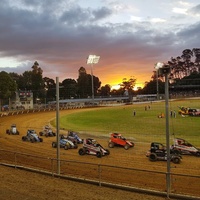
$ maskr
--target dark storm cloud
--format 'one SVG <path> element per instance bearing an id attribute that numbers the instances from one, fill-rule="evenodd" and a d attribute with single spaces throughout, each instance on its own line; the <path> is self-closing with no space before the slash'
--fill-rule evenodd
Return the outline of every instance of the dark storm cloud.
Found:
<path id="1" fill-rule="evenodd" d="M 7 57 L 12 56 L 23 63 L 28 60 L 32 61 L 12 69 L 16 72 L 24 72 L 21 70 L 30 70 L 33 63 L 37 60 L 47 76 L 53 73 L 57 75 L 59 73 L 73 78 L 77 76 L 78 68 L 86 65 L 86 59 L 89 54 L 97 54 L 101 56 L 101 70 L 105 70 L 106 66 L 110 65 L 110 68 L 107 68 L 107 73 L 111 73 L 120 66 L 130 64 L 141 63 L 141 65 L 136 65 L 137 70 L 143 69 L 147 60 L 149 66 L 152 66 L 149 70 L 151 72 L 155 61 L 159 58 L 164 59 L 174 56 L 174 52 L 183 50 L 181 44 L 173 45 L 181 38 L 187 47 L 187 38 L 195 34 L 195 31 L 199 31 L 199 24 L 195 24 L 188 29 L 183 29 L 176 34 L 173 30 L 169 30 L 163 33 L 163 30 L 155 30 L 150 22 L 118 23 L 105 22 L 107 18 L 113 15 L 111 8 L 101 7 L 96 9 L 88 8 L 83 8 L 71 1 L 53 0 L 31 0 L 17 1 L 12 7 L 8 0 L 2 0 L 0 3 L 0 55 Z"/>
<path id="2" fill-rule="evenodd" d="M 85 9 L 82 8 L 78 6 L 75 6 L 71 8 L 63 13 L 60 19 L 61 19 L 61 22 L 64 22 L 70 25 L 85 24 L 90 24 L 91 22 L 95 22 L 103 19 L 107 17 L 112 14 L 112 11 L 109 9 L 105 7 L 103 7 L 99 9 L 93 10 L 89 8 Z"/>
<path id="3" fill-rule="evenodd" d="M 188 9 L 188 13 L 190 13 L 196 15 L 200 15 L 200 4 L 194 7 L 189 10 Z"/>
<path id="4" fill-rule="evenodd" d="M 200 46 L 199 37 L 200 27 L 200 23 L 196 23 L 196 24 L 191 25 L 187 27 L 186 27 L 179 32 L 178 34 L 179 40 L 185 42 L 183 41 L 187 41 L 186 45 L 187 44 L 190 48 L 196 48 Z"/>
<path id="5" fill-rule="evenodd" d="M 97 21 L 95 20 L 100 20 L 105 18 L 111 15 L 112 13 L 113 12 L 109 9 L 105 7 L 102 7 L 102 8 L 95 10 L 92 12 L 94 16 L 94 20 Z"/>

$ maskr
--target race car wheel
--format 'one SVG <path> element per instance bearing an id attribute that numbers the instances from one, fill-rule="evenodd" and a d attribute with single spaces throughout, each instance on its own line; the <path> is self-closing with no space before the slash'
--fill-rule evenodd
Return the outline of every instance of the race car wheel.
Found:
<path id="1" fill-rule="evenodd" d="M 40 142 L 43 142 L 43 138 L 39 138 Z"/>
<path id="2" fill-rule="evenodd" d="M 180 163 L 180 158 L 179 157 L 175 157 L 172 159 L 173 163 L 178 164 Z"/>
<path id="3" fill-rule="evenodd" d="M 195 155 L 198 157 L 200 157 L 200 151 L 197 151 Z"/>
<path id="4" fill-rule="evenodd" d="M 24 135 L 22 138 L 22 141 L 26 141 L 26 137 Z"/>
<path id="5" fill-rule="evenodd" d="M 39 132 L 39 135 L 42 136 L 44 134 L 41 132 Z"/>
<path id="6" fill-rule="evenodd" d="M 36 141 L 34 140 L 36 139 L 32 138 L 29 140 L 33 143 Z"/>
<path id="7" fill-rule="evenodd" d="M 58 147 L 57 146 L 56 142 L 52 142 L 52 147 L 54 148 Z"/>
<path id="8" fill-rule="evenodd" d="M 69 148 L 67 144 L 64 146 L 65 151 L 66 150 L 70 149 Z"/>
<path id="9" fill-rule="evenodd" d="M 125 150 L 128 150 L 130 147 L 127 143 L 124 147 Z"/>
<path id="10" fill-rule="evenodd" d="M 157 155 L 155 153 L 151 153 L 149 156 L 149 160 L 154 162 L 155 161 L 157 160 Z"/>
<path id="11" fill-rule="evenodd" d="M 100 158 L 102 157 L 102 153 L 101 152 L 97 152 L 96 155 L 99 159 Z"/>
<path id="12" fill-rule="evenodd" d="M 109 148 L 113 148 L 114 147 L 114 143 L 113 142 L 109 142 L 108 146 Z"/>
<path id="13" fill-rule="evenodd" d="M 85 155 L 85 150 L 82 148 L 80 148 L 78 152 L 80 156 L 81 155 Z"/>

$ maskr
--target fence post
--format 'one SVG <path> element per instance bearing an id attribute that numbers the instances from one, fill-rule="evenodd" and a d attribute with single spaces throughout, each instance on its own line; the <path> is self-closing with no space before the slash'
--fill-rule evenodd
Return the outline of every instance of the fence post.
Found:
<path id="1" fill-rule="evenodd" d="M 98 169 L 99 181 L 99 186 L 101 186 L 101 166 L 102 165 L 98 164 Z"/>
<path id="2" fill-rule="evenodd" d="M 15 151 L 14 156 L 15 161 L 14 159 L 15 166 L 15 170 L 16 169 L 17 161 L 17 153 Z"/>
<path id="3" fill-rule="evenodd" d="M 53 166 L 54 162 L 53 164 L 53 160 L 54 159 L 50 158 L 51 159 L 51 163 L 52 175 L 54 178 L 54 164 Z"/>

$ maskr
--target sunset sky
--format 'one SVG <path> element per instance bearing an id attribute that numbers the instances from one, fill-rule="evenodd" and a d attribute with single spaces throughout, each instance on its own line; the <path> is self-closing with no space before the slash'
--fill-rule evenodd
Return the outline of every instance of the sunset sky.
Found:
<path id="1" fill-rule="evenodd" d="M 199 37 L 200 29 L 200 4 L 199 0 L 188 0 L 184 1 L 170 0 L 62 0 L 0 0 L 0 71 L 15 72 L 20 74 L 27 70 L 31 70 L 33 64 L 36 60 L 44 71 L 42 75 L 52 78 L 59 77 L 60 81 L 69 78 L 78 79 L 78 71 L 81 66 L 86 67 L 87 73 L 91 73 L 91 65 L 87 65 L 86 62 L 88 55 L 93 54 L 100 56 L 99 63 L 93 66 L 93 74 L 99 78 L 103 85 L 108 84 L 112 86 L 121 83 L 123 78 L 129 78 L 133 77 L 137 79 L 137 86 L 143 85 L 145 81 L 150 81 L 155 62 L 166 62 L 172 57 L 181 56 L 184 49 L 200 48 L 200 41 Z"/>

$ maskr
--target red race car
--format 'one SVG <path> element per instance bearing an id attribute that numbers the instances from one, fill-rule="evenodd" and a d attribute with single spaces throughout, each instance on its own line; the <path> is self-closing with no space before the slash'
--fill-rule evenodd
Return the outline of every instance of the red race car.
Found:
<path id="1" fill-rule="evenodd" d="M 122 146 L 125 147 L 123 148 L 127 150 L 131 147 L 134 147 L 134 142 L 128 140 L 121 135 L 122 134 L 116 133 L 111 133 L 111 135 L 108 145 L 111 149 L 112 148 L 115 146 Z"/>

